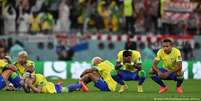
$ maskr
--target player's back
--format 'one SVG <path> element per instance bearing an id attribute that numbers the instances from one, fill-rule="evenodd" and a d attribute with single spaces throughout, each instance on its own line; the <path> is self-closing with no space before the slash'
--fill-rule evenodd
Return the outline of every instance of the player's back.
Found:
<path id="1" fill-rule="evenodd" d="M 37 87 L 38 86 L 42 87 L 42 93 L 52 93 L 50 94 L 55 93 L 56 93 L 55 85 L 51 82 L 48 82 L 44 76 L 40 74 L 35 74 L 36 79 L 35 80 L 34 84 L 33 85 Z"/>
<path id="2" fill-rule="evenodd" d="M 97 68 L 98 69 L 100 74 L 103 79 L 108 85 L 108 86 L 111 91 L 115 91 L 117 83 L 115 83 L 117 82 L 113 80 L 111 76 L 111 74 L 114 70 L 114 66 L 110 61 L 106 60 L 105 60 L 99 64 Z"/>

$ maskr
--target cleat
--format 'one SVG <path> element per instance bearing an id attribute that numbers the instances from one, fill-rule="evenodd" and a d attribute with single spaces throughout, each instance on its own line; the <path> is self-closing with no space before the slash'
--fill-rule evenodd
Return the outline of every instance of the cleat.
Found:
<path id="1" fill-rule="evenodd" d="M 142 85 L 138 85 L 137 88 L 137 92 L 140 93 L 144 92 L 143 87 Z"/>
<path id="2" fill-rule="evenodd" d="M 160 94 L 164 93 L 169 89 L 166 87 L 160 87 L 160 91 L 159 92 Z"/>
<path id="3" fill-rule="evenodd" d="M 81 79 L 80 82 L 81 86 L 82 84 L 82 91 L 84 92 L 88 92 L 88 88 Z"/>
<path id="4" fill-rule="evenodd" d="M 127 89 L 128 91 L 128 86 L 126 85 L 122 85 L 120 88 L 119 93 L 122 93 L 126 91 Z"/>
<path id="5" fill-rule="evenodd" d="M 180 86 L 176 88 L 176 92 L 180 94 L 184 93 L 183 92 L 183 90 L 181 86 Z"/>

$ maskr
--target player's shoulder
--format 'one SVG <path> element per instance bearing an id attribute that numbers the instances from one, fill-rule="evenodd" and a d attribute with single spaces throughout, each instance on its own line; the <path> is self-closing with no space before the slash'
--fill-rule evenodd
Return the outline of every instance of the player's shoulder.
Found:
<path id="1" fill-rule="evenodd" d="M 175 47 L 173 47 L 172 50 L 176 52 L 180 52 L 180 49 L 179 49 Z"/>
<path id="2" fill-rule="evenodd" d="M 161 54 L 164 53 L 164 49 L 162 48 L 160 48 L 157 52 L 157 54 Z"/>
<path id="3" fill-rule="evenodd" d="M 27 60 L 26 63 L 27 66 L 34 66 L 35 62 L 31 60 Z"/>

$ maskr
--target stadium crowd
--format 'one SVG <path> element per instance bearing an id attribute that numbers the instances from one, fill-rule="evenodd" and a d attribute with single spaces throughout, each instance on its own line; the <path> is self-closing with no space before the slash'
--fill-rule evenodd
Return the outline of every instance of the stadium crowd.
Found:
<path id="1" fill-rule="evenodd" d="M 184 32 L 186 26 L 183 22 L 175 24 L 167 23 L 162 23 L 161 20 L 162 15 L 161 10 L 164 6 L 162 4 L 163 0 L 0 0 L 1 7 L 0 14 L 1 30 L 0 34 L 22 33 L 26 33 L 37 34 L 39 31 L 46 34 L 54 32 L 70 32 L 75 31 L 86 32 L 88 31 L 93 32 L 97 32 L 132 33 L 137 33 L 144 34 L 148 32 L 155 33 L 155 34 L 162 33 L 171 33 L 176 34 Z M 190 19 L 187 25 L 188 25 L 187 32 L 195 34 L 199 34 L 195 29 L 200 29 L 201 23 L 197 24 L 193 22 L 199 22 L 201 18 L 200 16 L 201 8 L 201 0 L 184 0 L 186 1 L 190 1 L 198 3 L 197 8 L 191 14 Z M 173 2 L 176 0 L 170 0 Z M 185 1 L 181 0 L 179 1 Z"/>

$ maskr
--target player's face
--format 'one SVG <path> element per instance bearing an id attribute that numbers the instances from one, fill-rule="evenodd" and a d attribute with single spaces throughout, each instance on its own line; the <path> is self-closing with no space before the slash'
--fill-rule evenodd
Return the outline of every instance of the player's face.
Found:
<path id="1" fill-rule="evenodd" d="M 96 66 L 101 63 L 101 60 L 100 59 L 96 59 L 94 62 L 94 63 Z"/>
<path id="2" fill-rule="evenodd" d="M 18 58 L 18 63 L 23 64 L 26 62 L 27 58 L 27 56 L 22 54 L 22 56 L 21 54 Z"/>
<path id="3" fill-rule="evenodd" d="M 123 57 L 123 62 L 126 63 L 131 63 L 132 57 L 130 56 L 125 57 L 127 56 Z"/>
<path id="4" fill-rule="evenodd" d="M 170 53 L 172 48 L 172 44 L 169 42 L 163 42 L 162 46 L 163 44 L 163 48 L 165 52 L 166 53 Z"/>

